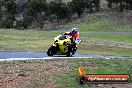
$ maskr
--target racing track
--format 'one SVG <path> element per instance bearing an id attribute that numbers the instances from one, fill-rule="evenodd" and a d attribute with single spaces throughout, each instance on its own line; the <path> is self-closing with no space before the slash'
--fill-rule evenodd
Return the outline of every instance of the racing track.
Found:
<path id="1" fill-rule="evenodd" d="M 28 52 L 17 52 L 13 51 L 15 52 L 11 51 L 0 51 L 0 61 L 3 61 L 8 60 L 6 61 L 15 60 L 21 60 L 36 59 L 48 59 L 59 58 L 63 58 L 61 59 L 66 58 L 101 58 L 105 59 L 116 58 L 124 58 L 122 59 L 128 58 L 132 58 L 132 55 L 131 57 L 125 56 L 105 56 L 97 55 L 87 54 L 89 55 L 76 54 L 72 57 L 68 57 L 64 56 L 61 55 L 61 56 L 48 57 L 46 53 L 42 53 Z M 94 33 L 99 34 L 105 34 L 103 33 L 108 34 L 114 34 L 112 33 L 117 34 L 132 34 L 132 32 L 80 32 L 83 33 L 96 34 Z"/>
<path id="2" fill-rule="evenodd" d="M 67 57 L 64 55 L 56 55 L 52 57 L 47 56 L 47 54 L 46 53 L 42 53 L 28 52 L 17 52 L 13 51 L 15 52 L 11 51 L 0 51 L 0 61 L 4 61 L 7 60 L 5 61 L 16 60 L 21 60 L 36 59 L 48 59 L 59 58 L 63 59 L 64 58 L 100 58 L 104 59 L 119 58 L 124 58 L 122 59 L 128 58 L 132 58 L 132 57 L 124 56 L 109 56 L 95 55 L 90 54 L 86 55 L 82 54 L 76 54 L 72 57 Z"/>

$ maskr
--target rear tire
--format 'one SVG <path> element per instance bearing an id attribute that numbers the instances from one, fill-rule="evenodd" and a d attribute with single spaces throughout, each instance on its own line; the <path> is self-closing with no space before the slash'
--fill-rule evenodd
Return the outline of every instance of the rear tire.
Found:
<path id="1" fill-rule="evenodd" d="M 72 57 L 73 55 L 71 52 L 66 55 L 68 57 Z"/>
<path id="2" fill-rule="evenodd" d="M 47 54 L 49 56 L 53 56 L 56 52 L 56 47 L 54 46 L 52 46 L 48 49 Z"/>
<path id="3" fill-rule="evenodd" d="M 69 45 L 68 48 L 67 57 L 71 57 L 76 53 L 76 49 L 74 49 L 72 45 Z"/>

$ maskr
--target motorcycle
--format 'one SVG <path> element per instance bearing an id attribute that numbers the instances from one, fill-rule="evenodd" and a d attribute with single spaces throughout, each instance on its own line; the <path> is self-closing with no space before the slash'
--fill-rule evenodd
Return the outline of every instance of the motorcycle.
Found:
<path id="1" fill-rule="evenodd" d="M 72 42 L 73 40 L 72 36 L 68 35 L 60 35 L 54 38 L 54 44 L 52 44 L 52 46 L 48 49 L 47 54 L 48 56 L 59 55 L 73 56 L 75 54 L 76 50 L 73 46 Z M 79 43 L 82 41 L 79 39 L 78 42 Z"/>

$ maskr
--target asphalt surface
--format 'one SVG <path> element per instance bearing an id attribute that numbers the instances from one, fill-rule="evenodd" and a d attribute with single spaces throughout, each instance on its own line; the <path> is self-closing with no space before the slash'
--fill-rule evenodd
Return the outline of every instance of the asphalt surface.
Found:
<path id="1" fill-rule="evenodd" d="M 6 51 L 1 51 L 0 54 L 0 61 L 3 61 L 8 60 L 6 61 L 13 60 L 21 60 L 36 59 L 48 59 L 59 58 L 63 58 L 61 59 L 66 58 L 100 58 L 104 59 L 119 58 L 125 58 L 123 59 L 128 58 L 132 58 L 132 57 L 124 56 L 104 56 L 100 55 L 86 54 L 88 55 L 84 54 L 76 54 L 72 57 L 67 57 L 64 55 L 56 55 L 52 57 L 47 56 L 47 54 L 46 53 L 42 53 L 30 52 L 20 52 Z"/>

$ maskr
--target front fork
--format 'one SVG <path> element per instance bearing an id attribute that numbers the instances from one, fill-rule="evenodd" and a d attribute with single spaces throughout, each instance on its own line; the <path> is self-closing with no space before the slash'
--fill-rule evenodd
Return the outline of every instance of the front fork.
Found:
<path id="1" fill-rule="evenodd" d="M 56 48 L 56 52 L 59 52 L 60 50 L 59 45 L 55 43 L 51 46 L 57 47 Z"/>

